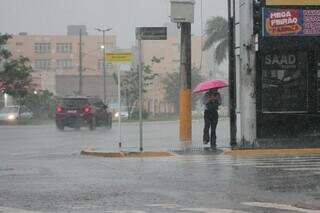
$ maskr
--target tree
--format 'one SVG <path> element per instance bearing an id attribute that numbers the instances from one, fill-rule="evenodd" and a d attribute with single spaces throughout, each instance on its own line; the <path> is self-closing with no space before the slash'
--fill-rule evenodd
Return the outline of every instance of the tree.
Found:
<path id="1" fill-rule="evenodd" d="M 203 50 L 207 50 L 214 46 L 215 49 L 214 60 L 216 61 L 218 65 L 222 63 L 227 57 L 228 45 L 228 22 L 225 18 L 218 16 L 217 17 L 213 17 L 208 20 L 207 20 L 205 32 L 206 36 L 206 39 L 203 48 Z"/>
<path id="2" fill-rule="evenodd" d="M 53 118 L 55 111 L 56 101 L 54 97 L 53 93 L 47 90 L 42 90 L 35 92 L 29 93 L 21 99 L 20 98 L 19 104 L 27 106 L 28 108 L 32 110 L 36 118 Z"/>
<path id="3" fill-rule="evenodd" d="M 28 65 L 29 59 L 20 55 L 18 58 L 12 58 L 12 54 L 6 48 L 1 48 L 0 53 L 0 64 L 2 65 L 2 69 L 0 71 L 0 92 L 5 93 L 12 96 L 18 100 L 26 96 L 28 92 L 33 91 L 33 88 L 31 76 L 32 69 L 30 65 Z M 0 46 L 4 46 L 11 37 L 11 36 L 7 34 L 3 35 L 0 34 Z"/>
<path id="4" fill-rule="evenodd" d="M 121 96 L 124 97 L 125 103 L 127 107 L 129 119 L 132 119 L 135 111 L 135 107 L 137 104 L 139 97 L 139 71 L 138 66 L 131 68 L 131 70 L 127 72 L 126 73 L 121 79 Z M 148 65 L 142 64 L 143 68 L 143 87 L 142 92 L 144 93 L 146 92 L 148 87 L 152 85 L 152 81 L 157 74 L 154 74 L 152 70 L 152 66 L 157 63 L 161 63 L 161 59 L 159 59 L 155 57 L 153 57 L 151 61 L 151 65 Z M 118 82 L 117 75 L 114 73 L 113 75 L 116 82 L 117 84 Z"/>
<path id="5" fill-rule="evenodd" d="M 164 85 L 165 95 L 165 99 L 169 102 L 174 104 L 175 112 L 179 112 L 179 98 L 176 97 L 179 97 L 180 86 L 179 84 L 180 80 L 180 76 L 179 72 L 174 72 L 172 73 L 168 73 L 162 81 L 163 85 Z M 203 77 L 200 74 L 198 69 L 194 67 L 193 66 L 191 73 L 192 82 L 191 83 L 192 90 L 194 89 L 196 85 L 203 81 Z M 194 109 L 195 105 L 196 107 L 196 103 L 199 99 L 199 95 L 192 95 L 192 108 Z"/>

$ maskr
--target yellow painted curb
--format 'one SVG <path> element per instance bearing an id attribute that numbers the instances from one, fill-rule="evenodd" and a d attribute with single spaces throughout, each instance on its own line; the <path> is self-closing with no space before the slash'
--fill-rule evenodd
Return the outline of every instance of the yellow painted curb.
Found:
<path id="1" fill-rule="evenodd" d="M 89 150 L 82 150 L 81 153 L 83 155 L 87 155 L 101 157 L 111 157 L 109 158 L 118 157 L 166 157 L 175 156 L 176 154 L 172 152 L 164 151 L 152 151 L 134 152 L 108 152 Z"/>
<path id="2" fill-rule="evenodd" d="M 291 148 L 293 149 L 247 149 L 239 150 L 241 149 L 231 150 L 231 149 L 224 151 L 225 156 L 226 155 L 239 156 L 247 156 L 266 155 L 305 155 L 316 154 L 320 154 L 320 148 L 301 148 L 295 149 Z"/>

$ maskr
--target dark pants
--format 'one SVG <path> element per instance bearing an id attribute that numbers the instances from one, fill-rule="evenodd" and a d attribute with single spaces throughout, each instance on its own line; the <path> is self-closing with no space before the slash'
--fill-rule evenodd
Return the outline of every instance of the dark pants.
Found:
<path id="1" fill-rule="evenodd" d="M 205 110 L 204 116 L 205 126 L 204 124 L 203 137 L 203 141 L 205 142 L 209 142 L 210 140 L 211 145 L 216 145 L 216 129 L 218 121 L 218 112 L 216 111 L 211 111 Z M 209 131 L 211 127 L 211 134 L 209 134 Z"/>

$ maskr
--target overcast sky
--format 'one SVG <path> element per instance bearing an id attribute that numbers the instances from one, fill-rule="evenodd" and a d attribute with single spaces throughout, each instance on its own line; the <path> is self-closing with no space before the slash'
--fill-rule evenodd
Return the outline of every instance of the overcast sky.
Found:
<path id="1" fill-rule="evenodd" d="M 66 34 L 67 25 L 74 24 L 82 24 L 86 25 L 89 34 L 98 34 L 94 30 L 95 27 L 113 27 L 112 34 L 117 35 L 117 45 L 122 48 L 129 48 L 134 44 L 135 34 L 135 27 L 140 26 L 162 26 L 164 22 L 169 22 L 170 10 L 170 0 L 0 0 L 0 25 L 1 33 L 11 33 L 16 34 L 20 32 L 26 32 L 29 34 Z M 205 20 L 212 16 L 227 16 L 227 0 L 202 0 L 203 26 L 205 26 Z M 193 33 L 199 35 L 201 31 L 201 9 L 200 5 L 201 0 L 196 0 L 195 15 L 195 23 L 192 25 Z"/>

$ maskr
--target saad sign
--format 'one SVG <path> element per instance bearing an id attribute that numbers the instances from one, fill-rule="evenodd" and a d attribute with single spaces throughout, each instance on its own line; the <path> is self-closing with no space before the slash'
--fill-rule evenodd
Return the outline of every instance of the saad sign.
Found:
<path id="1" fill-rule="evenodd" d="M 264 67 L 280 69 L 295 69 L 297 65 L 297 58 L 296 54 L 292 53 L 280 53 L 276 54 L 268 54 L 264 56 L 264 60 L 263 61 Z"/>
<path id="2" fill-rule="evenodd" d="M 263 8 L 263 16 L 264 18 L 263 23 L 264 25 L 262 35 L 267 37 L 274 36 L 320 36 L 320 10 L 290 9 L 268 8 Z"/>
<path id="3" fill-rule="evenodd" d="M 266 3 L 264 3 L 268 6 L 276 5 L 279 6 L 284 5 L 288 5 L 305 6 L 315 6 L 320 5 L 320 0 L 266 0 Z"/>

